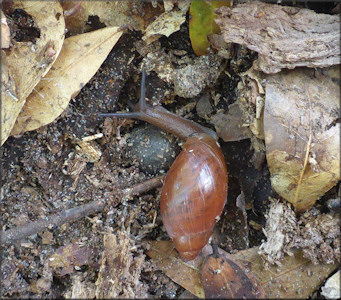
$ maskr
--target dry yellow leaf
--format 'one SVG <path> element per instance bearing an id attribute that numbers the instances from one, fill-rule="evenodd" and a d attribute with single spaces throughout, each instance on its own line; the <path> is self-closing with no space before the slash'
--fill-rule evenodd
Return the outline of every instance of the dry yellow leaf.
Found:
<path id="1" fill-rule="evenodd" d="M 53 67 L 49 72 L 36 87 L 25 103 L 23 110 L 18 117 L 14 127 L 11 133 L 13 135 L 20 134 L 26 131 L 34 130 L 55 120 L 66 108 L 72 96 L 77 92 L 92 78 L 122 34 L 123 33 L 118 31 L 118 27 L 110 27 L 75 36 L 65 39 L 64 45 L 58 58 Z"/>
<path id="2" fill-rule="evenodd" d="M 152 43 L 159 38 L 164 35 L 168 37 L 173 33 L 180 30 L 180 26 L 185 22 L 186 18 L 186 11 L 178 10 L 168 11 L 163 13 L 156 18 L 145 30 L 145 35 L 141 38 L 148 44 Z"/>
<path id="3" fill-rule="evenodd" d="M 310 208 L 318 198 L 322 196 L 340 180 L 340 125 L 337 121 L 339 114 L 340 107 L 339 103 L 340 87 L 338 83 L 340 79 L 340 74 L 334 74 L 326 69 L 323 72 L 302 68 L 291 71 L 283 71 L 279 74 L 268 76 L 266 86 L 266 96 L 264 116 L 264 125 L 267 161 L 271 175 L 271 183 L 274 190 L 281 196 L 293 204 L 296 210 L 303 211 Z M 327 72 L 331 73 L 328 77 Z"/>
<path id="4" fill-rule="evenodd" d="M 33 26 L 40 31 L 40 36 L 34 43 L 30 42 L 16 42 L 13 47 L 2 51 L 1 56 L 6 58 L 9 73 L 11 77 L 10 79 L 14 81 L 15 93 L 11 92 L 2 85 L 1 96 L 1 146 L 9 135 L 16 119 L 28 96 L 40 80 L 48 71 L 55 61 L 61 49 L 64 39 L 65 24 L 61 5 L 55 1 L 14 1 L 10 7 L 11 11 L 15 9 L 21 9 L 32 17 L 34 21 Z"/>

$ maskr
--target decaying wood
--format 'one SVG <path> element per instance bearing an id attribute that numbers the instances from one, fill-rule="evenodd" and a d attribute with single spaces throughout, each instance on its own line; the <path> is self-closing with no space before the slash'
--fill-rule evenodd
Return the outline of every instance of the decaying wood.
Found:
<path id="1" fill-rule="evenodd" d="M 238 5 L 234 8 L 222 7 L 216 10 L 218 16 L 216 23 L 220 26 L 224 40 L 229 43 L 233 42 L 244 46 L 254 51 L 258 52 L 258 58 L 255 62 L 254 67 L 266 73 L 277 73 L 283 68 L 292 69 L 299 66 L 316 67 L 327 67 L 333 65 L 340 64 L 340 17 L 336 15 L 319 14 L 307 9 L 263 3 L 257 1 Z"/>

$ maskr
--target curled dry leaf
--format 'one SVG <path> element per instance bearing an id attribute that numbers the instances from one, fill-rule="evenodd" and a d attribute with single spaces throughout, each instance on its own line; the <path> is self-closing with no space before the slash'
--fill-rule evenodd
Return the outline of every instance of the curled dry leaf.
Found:
<path id="1" fill-rule="evenodd" d="M 240 4 L 233 8 L 223 7 L 216 10 L 219 17 L 216 22 L 220 27 L 224 38 L 227 43 L 238 43 L 254 51 L 258 52 L 258 58 L 255 62 L 255 67 L 260 70 L 266 73 L 274 73 L 278 72 L 283 68 L 287 68 L 292 69 L 298 66 L 319 67 L 326 67 L 340 63 L 340 17 L 335 15 L 319 14 L 311 10 L 265 3 L 256 1 Z"/>
<path id="2" fill-rule="evenodd" d="M 40 80 L 49 70 L 57 58 L 62 46 L 64 39 L 65 22 L 62 13 L 62 9 L 59 2 L 51 1 L 14 1 L 11 6 L 11 10 L 17 9 L 21 9 L 33 18 L 34 22 L 33 26 L 39 30 L 40 36 L 33 42 L 16 42 L 14 46 L 2 52 L 1 56 L 6 57 L 9 73 L 15 84 L 15 97 L 7 90 L 2 89 L 1 94 L 2 105 L 1 114 L 1 146 L 9 135 L 17 117 L 24 104 L 27 97 Z M 49 49 L 54 48 L 54 53 L 51 57 Z"/>
<path id="3" fill-rule="evenodd" d="M 18 117 L 14 127 L 11 133 L 13 135 L 36 129 L 53 121 L 65 110 L 70 100 L 91 78 L 96 72 L 120 37 L 123 33 L 118 31 L 118 27 L 111 27 L 71 37 L 65 40 L 62 50 L 53 68 L 41 81 L 36 87 L 34 91 L 28 98 L 22 111 Z"/>
<path id="4" fill-rule="evenodd" d="M 202 270 L 202 281 L 205 292 L 205 298 L 210 298 L 227 299 L 231 298 L 248 299 L 261 299 L 266 297 L 265 293 L 261 285 L 249 270 L 226 252 L 222 252 L 218 253 L 218 248 L 213 248 L 213 253 L 206 258 Z"/>
<path id="5" fill-rule="evenodd" d="M 303 211 L 310 208 L 314 203 L 340 180 L 340 125 L 337 121 L 339 117 L 340 74 L 328 76 L 310 69 L 300 69 L 292 71 L 285 71 L 267 78 L 266 87 L 266 96 L 264 116 L 264 124 L 267 162 L 271 173 L 271 183 L 274 190 L 285 199 L 293 204 L 297 211 Z"/>
<path id="6" fill-rule="evenodd" d="M 146 28 L 146 32 L 142 39 L 148 44 L 149 44 L 156 40 L 163 35 L 169 37 L 173 33 L 180 30 L 180 25 L 184 23 L 186 19 L 186 11 L 178 10 L 174 10 L 172 11 L 168 11 L 163 13 L 157 17 L 155 21 L 154 21 Z"/>
<path id="7" fill-rule="evenodd" d="M 108 27 L 112 27 L 127 26 L 136 30 L 142 30 L 149 24 L 151 19 L 154 19 L 156 15 L 160 14 L 161 10 L 160 5 L 153 9 L 152 5 L 144 3 L 141 1 L 82 1 L 81 5 L 73 15 L 66 17 L 66 26 L 68 30 L 72 35 L 79 34 L 86 32 L 88 28 L 87 22 L 89 17 L 96 16 L 98 17 L 100 22 L 105 24 Z M 76 1 L 63 1 L 62 7 L 66 11 L 72 11 L 75 6 Z"/>

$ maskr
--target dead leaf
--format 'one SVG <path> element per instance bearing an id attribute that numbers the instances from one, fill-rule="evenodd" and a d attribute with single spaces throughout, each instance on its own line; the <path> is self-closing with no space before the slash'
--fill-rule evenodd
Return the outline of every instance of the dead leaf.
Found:
<path id="1" fill-rule="evenodd" d="M 338 264 L 323 264 L 315 265 L 307 259 L 303 258 L 302 251 L 296 250 L 293 251 L 293 256 L 285 256 L 281 267 L 275 266 L 271 266 L 266 269 L 263 258 L 258 254 L 259 248 L 255 247 L 230 255 L 233 259 L 238 260 L 242 263 L 246 263 L 252 273 L 262 285 L 268 298 L 281 298 L 285 299 L 294 298 L 308 298 L 338 266 Z M 204 298 L 204 293 L 201 280 L 200 268 L 205 256 L 201 256 L 195 261 L 195 265 L 189 265 L 180 260 L 178 255 L 171 241 L 150 241 L 151 248 L 147 253 L 153 260 L 159 269 L 165 272 L 167 276 L 199 298 Z M 209 252 L 207 247 L 205 255 L 212 254 L 212 248 Z M 226 252 L 218 248 L 220 254 Z"/>
<path id="2" fill-rule="evenodd" d="M 340 290 L 340 270 L 337 272 L 327 280 L 325 284 L 322 288 L 322 295 L 328 299 L 340 299 L 341 295 Z"/>
<path id="3" fill-rule="evenodd" d="M 10 44 L 10 30 L 7 23 L 6 18 L 6 17 L 1 9 L 1 48 L 8 48 Z"/>
<path id="4" fill-rule="evenodd" d="M 17 95 L 15 83 L 12 75 L 8 67 L 7 60 L 5 53 L 2 50 L 1 57 L 1 87 L 2 93 L 11 97 L 13 101 L 18 102 L 19 100 Z"/>
<path id="5" fill-rule="evenodd" d="M 66 17 L 66 24 L 67 28 L 72 35 L 80 34 L 85 32 L 89 29 L 86 23 L 90 17 L 95 16 L 99 17 L 99 21 L 109 27 L 127 26 L 136 30 L 143 30 L 150 21 L 153 18 L 161 12 L 160 6 L 153 8 L 152 5 L 138 1 L 82 1 L 80 7 L 76 13 L 69 17 Z M 75 5 L 74 1 L 63 1 L 62 5 L 64 10 L 71 10 Z"/>
<path id="6" fill-rule="evenodd" d="M 299 69 L 292 71 L 285 71 L 267 78 L 266 87 L 266 99 L 264 117 L 265 140 L 267 161 L 271 175 L 271 183 L 274 190 L 285 199 L 293 204 L 297 211 L 303 211 L 310 208 L 318 198 L 322 196 L 340 180 L 340 123 L 335 122 L 339 117 L 339 103 L 340 87 L 338 83 L 341 77 L 332 78 L 322 73 L 307 69 Z"/>
<path id="7" fill-rule="evenodd" d="M 144 25 L 144 21 L 143 21 L 146 16 L 142 17 L 144 15 L 148 14 L 148 12 L 144 12 L 143 7 L 144 4 L 139 2 L 123 1 L 104 1 L 100 2 L 85 1 L 81 4 L 88 16 L 98 16 L 101 22 L 103 22 L 106 26 L 111 27 L 127 25 L 132 27 L 136 30 L 141 30 Z"/>
<path id="8" fill-rule="evenodd" d="M 222 113 L 224 112 L 219 112 L 211 118 L 214 125 L 218 136 L 222 138 L 225 142 L 232 141 L 237 141 L 250 138 L 252 135 L 249 128 L 246 126 L 242 126 L 244 125 L 243 118 L 243 113 L 240 108 L 238 103 L 234 103 L 229 105 L 227 114 Z"/>
<path id="9" fill-rule="evenodd" d="M 163 13 L 157 17 L 155 21 L 150 24 L 146 29 L 146 33 L 142 38 L 147 44 L 147 45 L 153 42 L 163 35 L 169 37 L 173 33 L 180 30 L 180 25 L 184 23 L 186 19 L 186 11 L 178 10 L 174 10 L 172 11 L 168 11 Z"/>
<path id="10" fill-rule="evenodd" d="M 327 277 L 338 267 L 338 263 L 332 264 L 322 264 L 314 265 L 310 260 L 303 258 L 303 253 L 299 250 L 293 250 L 293 256 L 286 255 L 281 262 L 282 263 L 281 267 L 276 266 L 276 265 L 265 268 L 264 261 L 258 253 L 258 247 L 240 251 L 232 256 L 236 258 L 249 263 L 250 270 L 261 283 L 269 299 L 289 299 L 298 298 L 307 299 L 314 291 L 318 289 Z"/>
<path id="11" fill-rule="evenodd" d="M 65 40 L 62 50 L 58 58 L 50 72 L 46 75 L 36 87 L 34 92 L 29 96 L 22 111 L 18 117 L 11 134 L 12 135 L 20 134 L 24 132 L 34 130 L 42 126 L 53 122 L 66 108 L 71 98 L 92 78 L 122 34 L 123 33 L 118 31 L 118 27 L 110 27 L 87 33 L 80 35 L 70 37 Z"/>
<path id="12" fill-rule="evenodd" d="M 10 9 L 21 9 L 31 16 L 35 22 L 32 25 L 40 30 L 40 37 L 36 39 L 35 43 L 29 42 L 16 42 L 13 47 L 2 51 L 1 56 L 6 56 L 9 72 L 15 84 L 16 97 L 2 89 L 1 100 L 2 98 L 1 123 L 1 145 L 5 142 L 11 131 L 16 119 L 24 104 L 27 97 L 40 80 L 49 70 L 57 58 L 63 43 L 65 26 L 62 9 L 59 2 L 51 1 L 13 1 Z M 52 57 L 49 50 L 51 46 L 54 50 Z"/>
<path id="13" fill-rule="evenodd" d="M 197 267 L 190 264 L 185 263 L 180 257 L 178 253 L 175 249 L 173 243 L 170 241 L 150 241 L 151 248 L 146 254 L 153 259 L 159 269 L 163 271 L 169 277 L 175 282 L 177 283 L 194 295 L 200 298 L 204 298 L 205 296 L 204 290 L 201 281 L 201 275 L 199 269 L 199 263 Z M 195 259 L 195 263 L 200 259 L 202 265 L 203 259 L 200 255 L 200 258 Z"/>

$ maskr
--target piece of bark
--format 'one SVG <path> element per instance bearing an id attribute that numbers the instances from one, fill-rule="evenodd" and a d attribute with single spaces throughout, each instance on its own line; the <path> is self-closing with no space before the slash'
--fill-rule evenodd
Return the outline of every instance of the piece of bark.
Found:
<path id="1" fill-rule="evenodd" d="M 333 65 L 340 64 L 340 17 L 336 15 L 318 14 L 311 10 L 265 3 L 256 1 L 238 5 L 234 8 L 222 7 L 216 10 L 218 17 L 215 22 L 220 26 L 225 42 L 240 44 L 254 51 L 258 52 L 258 58 L 254 64 L 255 68 L 266 73 L 277 73 L 283 68 L 287 68 L 292 69 L 298 66 L 317 67 L 327 67 Z"/>
<path id="2" fill-rule="evenodd" d="M 98 277 L 95 284 L 96 288 L 96 299 L 103 298 L 109 299 L 118 298 L 128 298 L 132 299 L 137 298 L 147 298 L 147 285 L 140 281 L 141 273 L 143 271 L 145 264 L 145 255 L 140 254 L 142 252 L 137 250 L 134 240 L 131 239 L 126 231 L 118 231 L 116 235 L 109 233 L 105 234 L 103 238 L 104 251 L 102 253 Z"/>

